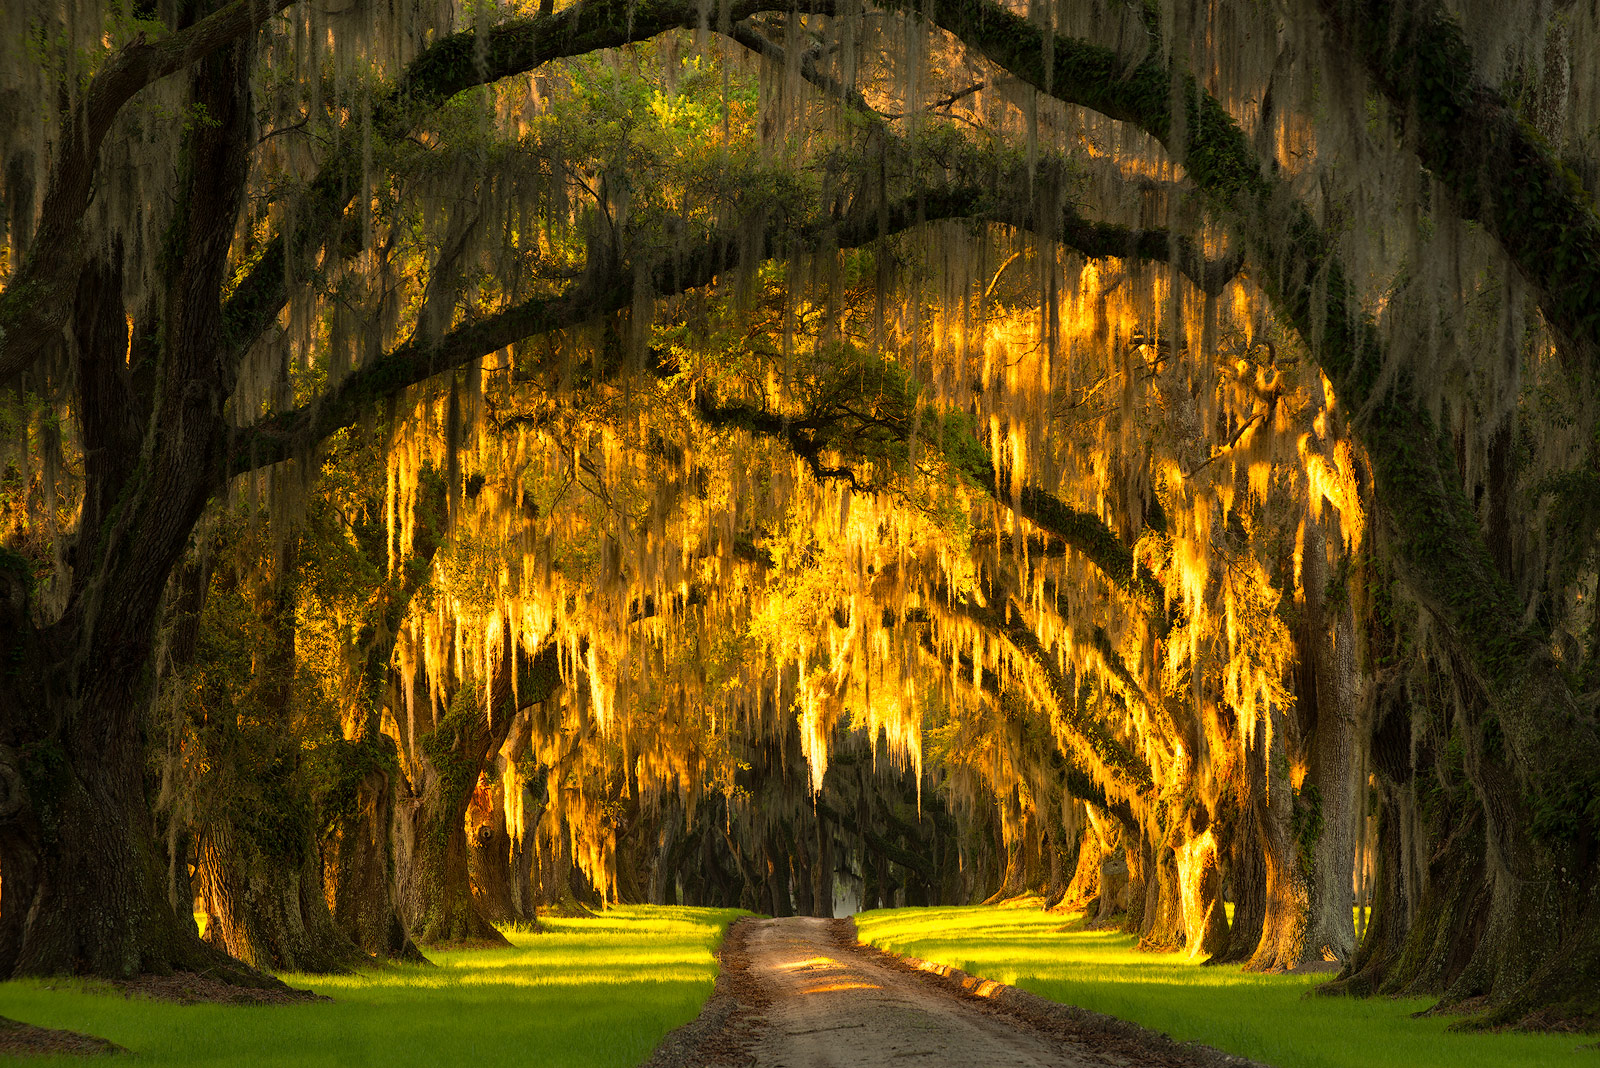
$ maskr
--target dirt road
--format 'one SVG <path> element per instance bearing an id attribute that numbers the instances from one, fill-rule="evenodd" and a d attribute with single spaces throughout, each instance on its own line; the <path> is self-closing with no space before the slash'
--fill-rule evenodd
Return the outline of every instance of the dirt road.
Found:
<path id="1" fill-rule="evenodd" d="M 1250 1063 L 1201 1047 L 1179 1044 L 1125 1022 L 1050 1003 L 996 984 L 962 986 L 959 980 L 921 972 L 895 957 L 856 944 L 851 921 L 792 918 L 739 921 L 725 943 L 717 990 L 701 1018 L 664 1042 L 646 1068 L 690 1068 L 707 1065 L 753 1068 L 898 1068 L 923 1065 L 955 1068 L 1246 1068 Z"/>
<path id="2" fill-rule="evenodd" d="M 750 1050 L 755 1064 L 767 1068 L 871 1068 L 894 1065 L 1004 1065 L 1022 1068 L 1097 1068 L 1111 1063 L 1083 1049 L 1063 1049 L 1045 1036 L 1003 1017 L 857 952 L 841 952 L 826 920 L 800 918 L 756 923 L 747 943 L 751 970 L 773 999 L 766 1013 L 768 1024 Z"/>

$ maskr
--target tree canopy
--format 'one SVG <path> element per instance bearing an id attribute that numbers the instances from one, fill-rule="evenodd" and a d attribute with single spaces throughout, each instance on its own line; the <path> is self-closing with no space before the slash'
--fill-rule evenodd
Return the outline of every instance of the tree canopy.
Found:
<path id="1" fill-rule="evenodd" d="M 1523 18 L 1436 0 L 1292 0 L 1285 4 L 936 0 L 915 4 L 504 0 L 325 7 L 293 0 L 15 3 L 0 53 L 5 244 L 0 266 L 0 975 L 221 970 L 240 983 L 498 933 L 492 924 L 615 899 L 723 903 L 829 914 L 842 886 L 872 901 L 976 900 L 1036 890 L 1139 932 L 1146 944 L 1268 970 L 1339 961 L 1330 993 L 1429 992 L 1484 1025 L 1593 1026 L 1600 1011 L 1600 572 L 1596 565 L 1600 449 L 1600 8 L 1588 2 L 1531 5 Z"/>

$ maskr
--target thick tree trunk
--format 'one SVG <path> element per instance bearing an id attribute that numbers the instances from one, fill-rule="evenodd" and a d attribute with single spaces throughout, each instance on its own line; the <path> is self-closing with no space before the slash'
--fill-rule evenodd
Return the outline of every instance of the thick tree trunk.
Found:
<path id="1" fill-rule="evenodd" d="M 574 918 L 591 917 L 596 915 L 579 897 L 573 883 L 580 875 L 573 858 L 569 833 L 565 826 L 557 826 L 550 831 L 539 861 L 536 894 L 537 907 L 541 913 L 558 917 Z"/>
<path id="2" fill-rule="evenodd" d="M 398 685 L 391 671 L 396 639 L 415 595 L 425 580 L 444 533 L 446 496 L 443 479 L 425 475 L 415 512 L 414 552 L 380 590 L 364 635 L 359 676 L 350 681 L 350 700 L 342 716 L 343 741 L 319 749 L 318 811 L 325 882 L 334 921 L 363 952 L 382 960 L 427 961 L 407 931 L 399 906 L 394 842 L 398 833 L 396 801 L 402 780 L 398 743 L 382 732 L 383 708 L 398 701 Z M 373 573 L 383 573 L 389 550 L 387 529 L 359 522 L 349 530 Z M 368 496 L 367 511 L 373 518 L 383 513 L 381 494 Z"/>
<path id="3" fill-rule="evenodd" d="M 519 769 L 517 781 L 522 793 L 522 824 L 512 842 L 510 865 L 513 914 L 518 921 L 537 927 L 539 900 L 536 879 L 539 852 L 538 847 L 539 830 L 548 804 L 547 769 L 538 765 L 530 776 Z M 508 746 L 508 751 L 517 752 L 517 748 Z M 526 756 L 518 756 L 518 761 L 524 760 Z"/>
<path id="4" fill-rule="evenodd" d="M 507 944 L 504 938 L 480 910 L 473 896 L 469 867 L 465 815 L 490 738 L 484 714 L 468 696 L 428 734 L 418 738 L 420 784 L 404 794 L 397 804 L 395 844 L 398 894 L 401 913 L 414 938 L 425 946 L 470 943 Z"/>
<path id="5" fill-rule="evenodd" d="M 1400 823 L 1406 817 L 1401 800 L 1402 790 L 1390 786 L 1384 789 L 1384 802 L 1379 808 L 1373 895 L 1369 921 L 1357 951 L 1335 981 L 1318 988 L 1320 994 L 1349 994 L 1364 996 L 1377 993 L 1404 948 L 1410 920 L 1405 883 L 1406 859 Z"/>
<path id="6" fill-rule="evenodd" d="M 263 848 L 263 844 L 224 821 L 209 828 L 200 838 L 198 876 L 207 918 L 205 939 L 234 957 L 263 970 L 321 973 L 346 971 L 362 954 L 335 926 L 324 897 L 321 865 L 307 829 L 297 847 L 285 851 Z"/>
<path id="7" fill-rule="evenodd" d="M 515 721 L 514 692 L 527 704 L 546 700 L 560 684 L 555 646 L 549 645 L 530 660 L 508 643 L 489 683 L 489 709 L 484 710 L 476 686 L 459 685 L 446 714 L 424 733 L 419 733 L 407 760 L 412 773 L 408 791 L 397 805 L 395 847 L 401 913 L 414 938 L 424 944 L 446 944 L 466 941 L 505 944 L 505 939 L 479 909 L 472 894 L 465 815 L 486 762 L 504 743 Z M 522 671 L 521 684 L 513 688 L 513 672 Z"/>
<path id="8" fill-rule="evenodd" d="M 1415 845 L 1421 831 L 1413 794 L 1411 705 L 1403 686 L 1392 681 L 1377 690 L 1375 722 L 1369 748 L 1380 800 L 1376 831 L 1374 883 L 1369 918 L 1361 944 L 1336 981 L 1318 989 L 1325 993 L 1373 994 L 1385 986 L 1393 969 L 1405 951 L 1420 890 Z"/>
<path id="9" fill-rule="evenodd" d="M 154 840 L 145 794 L 142 737 L 133 727 L 145 708 L 102 677 L 92 689 L 103 699 L 97 706 L 102 715 L 112 711 L 108 698 L 121 698 L 120 720 L 129 728 L 126 735 L 106 741 L 105 724 L 80 715 L 60 737 L 48 763 L 18 756 L 15 748 L 0 755 L 0 777 L 7 787 L 0 808 L 8 809 L 6 826 L 0 833 L 0 975 L 84 974 L 118 978 L 179 970 L 211 972 L 241 985 L 270 985 L 275 982 L 198 941 L 191 914 L 183 923 L 168 901 L 166 851 Z"/>
<path id="10" fill-rule="evenodd" d="M 775 917 L 788 917 L 794 915 L 789 886 L 789 871 L 788 858 L 782 855 L 781 845 L 775 845 L 773 838 L 775 832 L 769 830 L 762 838 L 760 864 L 764 878 L 765 911 Z"/>
<path id="11" fill-rule="evenodd" d="M 1066 898 L 1077 860 L 1075 850 L 1069 849 L 1066 839 L 1067 831 L 1054 817 L 1059 811 L 1059 806 L 1052 806 L 1044 838 L 1045 859 L 1048 872 L 1044 892 L 1047 908 L 1055 908 Z"/>
<path id="12" fill-rule="evenodd" d="M 1203 806 L 1195 804 L 1192 808 L 1184 839 L 1176 851 L 1176 857 L 1185 943 L 1189 959 L 1208 958 L 1227 954 L 1230 930 L 1222 897 L 1217 845 L 1208 814 Z"/>
<path id="13" fill-rule="evenodd" d="M 1317 524 L 1308 518 L 1304 559 L 1305 619 L 1301 671 L 1310 670 L 1314 679 L 1308 775 L 1302 792 L 1308 796 L 1305 834 L 1313 840 L 1310 845 L 1308 943 L 1312 951 L 1325 959 L 1348 963 L 1355 950 L 1354 903 L 1355 846 L 1358 820 L 1356 730 L 1361 698 L 1353 617 L 1348 598 L 1338 607 L 1327 602 L 1328 575 L 1323 550 L 1324 535 Z"/>
<path id="14" fill-rule="evenodd" d="M 1145 899 L 1139 931 L 1140 947 L 1147 950 L 1165 951 L 1179 948 L 1185 936 L 1182 887 L 1177 853 L 1171 844 L 1176 835 L 1170 833 L 1160 841 L 1147 843 L 1146 854 L 1149 862 L 1145 885 Z"/>
<path id="15" fill-rule="evenodd" d="M 814 875 L 809 851 L 805 847 L 805 832 L 802 824 L 797 821 L 793 829 L 793 840 L 794 844 L 792 870 L 792 884 L 796 915 L 807 916 L 817 915 L 814 894 Z"/>
<path id="16" fill-rule="evenodd" d="M 1147 881 L 1151 864 L 1144 835 L 1124 831 L 1122 852 L 1124 863 L 1121 880 L 1126 885 L 1122 893 L 1127 902 L 1119 928 L 1126 933 L 1137 934 L 1143 929 L 1147 892 Z M 1117 880 L 1117 872 L 1102 869 L 1102 883 Z"/>
<path id="17" fill-rule="evenodd" d="M 217 739 L 215 757 L 226 763 L 212 770 L 215 776 L 231 780 L 200 829 L 197 853 L 200 893 L 207 915 L 205 939 L 246 963 L 270 971 L 341 972 L 356 961 L 360 951 L 333 925 L 323 888 L 323 872 L 309 820 L 310 807 L 301 770 L 301 750 L 292 732 L 296 657 L 297 606 L 292 581 L 281 578 L 254 608 L 268 626 L 247 701 L 259 722 L 246 727 L 247 707 L 225 708 L 205 729 Z M 283 577 L 295 573 L 300 537 L 287 539 L 279 563 Z"/>
<path id="18" fill-rule="evenodd" d="M 11 667 L 0 675 L 0 786 L 0 976 L 75 973 L 116 977 L 203 969 L 240 983 L 276 983 L 200 942 L 169 904 L 165 849 L 155 840 L 145 788 L 146 731 L 155 625 L 164 588 L 212 491 L 226 432 L 222 420 L 225 384 L 214 373 L 221 325 L 219 295 L 229 243 L 240 208 L 252 119 L 249 79 L 254 47 L 248 39 L 206 58 L 194 67 L 192 101 L 214 121 L 193 125 L 177 191 L 185 213 L 173 224 L 160 337 L 159 395 L 138 392 L 129 363 L 129 337 L 117 271 L 93 263 L 83 271 L 72 333 L 84 451 L 85 491 L 67 606 L 59 621 L 39 632 L 29 617 L 26 568 L 9 556 L 0 565 L 0 635 Z M 148 443 L 144 435 L 157 425 L 162 432 Z"/>
<path id="19" fill-rule="evenodd" d="M 1248 961 L 1254 956 L 1262 940 L 1267 910 L 1266 871 L 1260 832 L 1252 803 L 1246 811 L 1235 816 L 1237 822 L 1232 834 L 1228 856 L 1227 880 L 1233 895 L 1234 911 L 1230 927 L 1230 938 L 1228 950 L 1215 959 L 1214 963 L 1228 963 Z"/>
<path id="20" fill-rule="evenodd" d="M 1117 926 L 1117 915 L 1127 913 L 1130 895 L 1129 870 L 1124 845 L 1129 832 L 1117 821 L 1097 805 L 1085 802 L 1085 812 L 1088 824 L 1080 854 L 1080 870 L 1082 881 L 1075 874 L 1075 881 L 1080 884 L 1086 928 L 1102 928 Z M 1085 862 L 1093 866 L 1092 872 L 1081 872 Z"/>
<path id="21" fill-rule="evenodd" d="M 327 777 L 319 801 L 319 822 L 324 829 L 320 842 L 326 890 L 334 923 L 363 952 L 375 958 L 421 962 L 426 961 L 408 933 L 397 907 L 393 839 L 395 832 L 398 762 L 393 741 L 374 730 L 353 741 L 333 744 L 324 756 L 332 766 L 323 768 Z"/>
<path id="22" fill-rule="evenodd" d="M 475 903 L 469 872 L 467 842 L 464 821 L 466 802 L 457 791 L 447 790 L 436 781 L 421 795 L 402 798 L 397 807 L 396 859 L 399 876 L 399 901 L 404 919 L 418 942 L 435 946 L 459 944 L 509 944 Z"/>
<path id="23" fill-rule="evenodd" d="M 1440 817 L 1449 829 L 1430 861 L 1426 886 L 1418 902 L 1415 921 L 1408 934 L 1403 951 L 1383 982 L 1382 992 L 1414 995 L 1443 993 L 1465 972 L 1484 933 L 1488 916 L 1489 892 L 1483 867 L 1483 839 L 1482 818 L 1471 801 L 1441 799 L 1449 809 Z"/>
<path id="24" fill-rule="evenodd" d="M 483 805 L 476 796 L 468 814 L 471 827 L 469 838 L 469 871 L 474 898 L 480 913 L 492 923 L 501 924 L 517 918 L 512 889 L 511 840 L 506 820 L 503 792 L 504 782 L 503 777 L 485 789 L 480 787 Z"/>
<path id="25" fill-rule="evenodd" d="M 1075 869 L 1053 910 L 1061 912 L 1070 912 L 1082 910 L 1091 915 L 1098 910 L 1101 865 L 1107 852 L 1091 820 L 1082 830 Z"/>
<path id="26" fill-rule="evenodd" d="M 825 820 L 817 819 L 816 824 L 816 860 L 812 867 L 814 916 L 833 917 L 835 908 L 834 897 L 834 843 L 832 830 Z"/>
<path id="27" fill-rule="evenodd" d="M 1312 957 L 1308 937 L 1310 893 L 1301 851 L 1302 842 L 1296 835 L 1296 798 L 1288 772 L 1288 716 L 1276 707 L 1271 711 L 1272 727 L 1265 768 L 1274 770 L 1265 775 L 1264 789 L 1255 797 L 1255 814 L 1264 865 L 1266 909 L 1260 941 L 1245 967 L 1249 971 L 1280 971 L 1298 968 Z"/>

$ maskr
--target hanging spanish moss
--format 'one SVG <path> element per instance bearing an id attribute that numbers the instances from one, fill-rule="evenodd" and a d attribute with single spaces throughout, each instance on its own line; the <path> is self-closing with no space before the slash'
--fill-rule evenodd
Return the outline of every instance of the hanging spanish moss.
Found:
<path id="1" fill-rule="evenodd" d="M 1136 934 L 1144 948 L 1269 972 L 1336 963 L 1330 992 L 1426 994 L 1489 1025 L 1594 1026 L 1600 990 L 1596 911 L 1596 372 L 1600 365 L 1600 7 L 1535 3 L 1512 19 L 1488 3 L 826 3 L 381 3 L 332 8 L 286 1 L 232 5 L 18 3 L 0 46 L 0 604 L 11 671 L 0 685 L 0 975 L 215 972 L 243 984 L 441 945 L 503 943 L 505 927 L 630 901 L 740 906 L 776 914 L 1027 897 Z M 43 746 L 94 789 L 57 802 L 31 753 Z M 54 828 L 106 824 L 126 839 L 90 850 Z"/>

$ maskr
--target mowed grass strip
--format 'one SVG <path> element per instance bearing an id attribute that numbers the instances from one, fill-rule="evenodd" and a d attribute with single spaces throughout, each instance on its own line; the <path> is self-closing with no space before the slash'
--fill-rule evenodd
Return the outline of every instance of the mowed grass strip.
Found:
<path id="1" fill-rule="evenodd" d="M 695 1017 L 712 990 L 716 972 L 715 952 L 736 910 L 625 906 L 594 919 L 546 920 L 547 934 L 509 933 L 513 948 L 431 952 L 437 967 L 407 966 L 371 970 L 347 976 L 282 976 L 289 984 L 331 996 L 334 1001 L 282 1006 L 182 1005 L 127 998 L 71 981 L 16 981 L 0 984 L 0 1016 L 106 1037 L 134 1052 L 115 1063 L 144 1066 L 361 1066 L 396 1068 L 463 1064 L 477 1067 L 558 1065 L 579 1068 L 622 1068 L 640 1063 L 668 1031 Z M 81 1058 L 28 1058 L 29 1065 L 83 1065 Z"/>
<path id="2" fill-rule="evenodd" d="M 1509 1033 L 1475 1034 L 1449 1032 L 1449 1017 L 1412 1018 L 1433 1003 L 1431 999 L 1306 997 L 1308 990 L 1329 976 L 1244 974 L 1237 966 L 1202 967 L 1179 954 L 1139 953 L 1134 937 L 1110 932 L 1056 931 L 1071 918 L 1034 908 L 952 907 L 869 911 L 855 916 L 860 939 L 885 950 L 951 965 L 978 976 L 1006 982 L 1046 998 L 1129 1020 L 1187 1041 L 1196 1041 L 1282 1068 L 1551 1068 L 1600 1065 L 1594 1036 Z"/>

